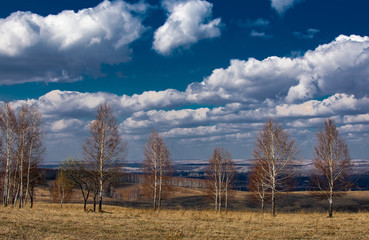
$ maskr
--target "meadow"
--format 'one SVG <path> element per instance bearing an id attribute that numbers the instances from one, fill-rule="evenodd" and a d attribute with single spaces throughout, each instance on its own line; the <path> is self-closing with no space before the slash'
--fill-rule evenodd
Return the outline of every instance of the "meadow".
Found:
<path id="1" fill-rule="evenodd" d="M 104 212 L 84 212 L 82 204 L 78 203 L 63 204 L 62 209 L 59 204 L 48 201 L 46 191 L 39 193 L 39 198 L 32 210 L 27 207 L 22 209 L 10 207 L 6 208 L 0 207 L 0 239 L 369 239 L 369 212 L 355 209 L 355 207 L 368 206 L 368 192 L 351 192 L 337 201 L 338 211 L 334 211 L 334 218 L 327 218 L 327 214 L 324 210 L 324 201 L 314 201 L 304 192 L 288 194 L 279 198 L 276 218 L 272 217 L 268 211 L 262 213 L 251 203 L 245 204 L 244 200 L 248 200 L 247 193 L 243 192 L 235 195 L 231 210 L 218 214 L 211 209 L 211 204 L 203 198 L 200 191 L 190 190 L 184 190 L 165 202 L 164 207 L 160 212 L 153 212 L 149 207 L 149 203 L 144 201 L 127 201 L 123 199 L 121 206 L 116 206 L 113 199 L 107 199 L 107 205 L 104 205 Z M 354 207 L 348 208 L 352 203 Z M 240 206 L 242 202 L 245 207 Z M 305 209 L 300 208 L 305 205 Z"/>
<path id="2" fill-rule="evenodd" d="M 7 239 L 369 239 L 369 230 L 368 226 L 369 216 L 367 212 L 352 213 L 344 212 L 336 212 L 334 218 L 327 218 L 327 213 L 308 213 L 304 212 L 286 213 L 280 213 L 274 218 L 268 213 L 263 213 L 247 211 L 229 211 L 225 213 L 217 214 L 210 210 L 163 210 L 156 212 L 146 209 L 138 209 L 114 206 L 105 206 L 105 211 L 101 213 L 84 212 L 79 204 L 65 204 L 62 209 L 58 204 L 46 203 L 36 204 L 35 209 L 0 208 L 1 219 L 0 224 L 0 239 Z"/>

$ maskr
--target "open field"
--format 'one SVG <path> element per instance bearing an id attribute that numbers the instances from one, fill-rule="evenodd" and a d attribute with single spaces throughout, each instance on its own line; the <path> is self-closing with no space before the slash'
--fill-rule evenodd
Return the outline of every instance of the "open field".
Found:
<path id="1" fill-rule="evenodd" d="M 0 207 L 0 239 L 368 239 L 369 235 L 368 223 L 369 219 L 369 213 L 365 212 L 353 213 L 337 212 L 333 219 L 327 218 L 327 213 L 308 213 L 304 212 L 286 213 L 280 213 L 274 218 L 267 213 L 263 214 L 258 212 L 242 211 L 235 212 L 231 211 L 226 214 L 217 214 L 209 210 L 163 210 L 158 213 L 145 209 L 137 209 L 114 206 L 105 206 L 105 213 L 99 213 L 83 212 L 81 204 L 67 204 L 61 209 L 58 204 L 40 203 L 33 209 L 4 208 Z"/>
<path id="2" fill-rule="evenodd" d="M 207 197 L 203 190 L 197 189 L 177 187 L 173 187 L 173 191 L 167 199 L 163 200 L 162 204 L 163 208 L 173 210 L 214 210 L 213 201 Z M 276 207 L 278 212 L 323 212 L 327 211 L 328 203 L 326 199 L 318 199 L 314 197 L 307 191 L 302 191 L 298 192 L 285 192 L 277 194 Z M 104 198 L 104 204 L 113 205 L 130 208 L 151 209 L 151 201 L 140 196 L 132 197 L 132 192 L 136 192 L 140 190 L 139 184 L 129 184 L 127 186 L 115 189 L 113 196 Z M 342 212 L 353 212 L 364 211 L 369 212 L 369 191 L 350 191 L 340 197 L 334 199 L 334 210 Z M 229 202 L 229 209 L 233 211 L 259 211 L 259 203 L 252 200 L 251 192 L 241 191 L 234 191 L 232 197 Z M 36 202 L 51 202 L 50 192 L 46 189 L 36 189 Z M 80 191 L 76 189 L 71 197 L 68 201 L 72 203 L 83 203 Z M 270 211 L 270 202 L 265 202 L 266 211 Z M 90 197 L 88 208 L 92 209 L 92 193 Z"/>
<path id="3" fill-rule="evenodd" d="M 164 209 L 158 213 L 150 210 L 150 203 L 146 200 L 140 200 L 131 201 L 125 197 L 135 186 L 116 190 L 124 197 L 118 201 L 112 198 L 105 198 L 104 213 L 84 212 L 78 193 L 71 199 L 74 203 L 64 204 L 62 209 L 58 203 L 50 203 L 49 191 L 39 188 L 34 209 L 24 208 L 24 209 L 0 207 L 0 239 L 369 239 L 369 223 L 369 192 L 350 192 L 341 198 L 336 200 L 335 205 L 338 211 L 334 212 L 334 219 L 327 218 L 326 207 L 326 200 L 316 200 L 305 192 L 298 192 L 280 195 L 277 201 L 277 216 L 272 218 L 268 208 L 264 214 L 258 211 L 257 205 L 251 203 L 249 193 L 245 192 L 236 192 L 228 213 L 216 214 L 212 209 L 212 204 L 204 198 L 203 192 L 193 189 L 178 188 L 175 194 L 164 202 Z M 87 208 L 91 209 L 90 203 Z"/>

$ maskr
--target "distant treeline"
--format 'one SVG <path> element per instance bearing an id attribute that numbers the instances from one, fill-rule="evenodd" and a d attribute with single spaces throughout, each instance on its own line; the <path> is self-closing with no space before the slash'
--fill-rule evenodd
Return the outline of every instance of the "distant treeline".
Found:
<path id="1" fill-rule="evenodd" d="M 187 172 L 179 171 L 175 171 L 171 180 L 173 186 L 193 188 L 205 188 L 205 182 L 206 176 L 205 172 L 196 172 L 196 177 L 192 177 L 191 173 Z M 143 179 L 143 175 L 139 173 L 123 173 L 116 181 L 115 186 L 118 187 L 124 186 L 128 184 L 135 184 L 142 183 Z M 356 191 L 360 191 L 369 190 L 369 174 L 354 174 L 352 176 L 353 186 L 350 190 Z M 295 184 L 292 190 L 295 191 L 305 191 L 314 190 L 310 183 L 310 177 L 306 176 L 298 176 L 293 178 Z M 237 173 L 236 180 L 233 184 L 233 190 L 244 191 L 248 191 L 248 187 L 247 189 L 249 174 L 244 172 L 243 172 L 241 173 Z M 51 169 L 45 168 L 41 170 L 45 172 L 45 180 L 55 180 L 58 173 L 58 169 Z"/>

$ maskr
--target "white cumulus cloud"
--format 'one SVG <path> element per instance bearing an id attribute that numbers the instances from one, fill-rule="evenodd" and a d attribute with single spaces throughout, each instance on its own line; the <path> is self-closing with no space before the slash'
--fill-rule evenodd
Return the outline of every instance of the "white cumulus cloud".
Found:
<path id="1" fill-rule="evenodd" d="M 203 0 L 189 0 L 187 1 L 164 1 L 163 5 L 168 12 L 168 17 L 164 25 L 157 29 L 154 35 L 153 49 L 163 55 L 168 55 L 172 53 L 174 49 L 179 48 L 188 47 L 203 39 L 219 37 L 221 34 L 220 25 L 221 27 L 221 18 L 212 19 L 212 4 Z"/>
<path id="2" fill-rule="evenodd" d="M 369 38 L 354 35 L 350 36 L 341 35 L 330 43 L 321 45 L 314 50 L 308 51 L 302 56 L 294 58 L 272 56 L 260 61 L 253 58 L 247 60 L 231 60 L 229 67 L 216 69 L 203 82 L 190 85 L 187 90 L 189 97 L 194 98 L 212 101 L 254 101 L 252 100 L 263 101 L 268 98 L 277 101 L 297 102 L 339 93 L 355 94 L 355 96 L 360 97 L 365 96 L 369 91 Z"/>
<path id="3" fill-rule="evenodd" d="M 144 3 L 129 4 L 121 0 L 111 2 L 106 0 L 93 8 L 83 9 L 77 12 L 67 10 L 55 15 L 49 15 L 45 17 L 29 12 L 16 12 L 4 19 L 0 19 L 0 65 L 0 84 L 11 84 L 40 81 L 50 82 L 79 80 L 82 74 L 88 74 L 96 76 L 100 73 L 101 63 L 114 64 L 130 60 L 130 53 L 129 44 L 139 38 L 145 29 L 142 23 L 141 15 L 145 13 L 147 7 Z"/>
<path id="4" fill-rule="evenodd" d="M 273 8 L 277 11 L 279 15 L 283 15 L 287 10 L 291 8 L 297 3 L 301 2 L 303 0 L 271 0 L 271 4 L 272 8 Z"/>
<path id="5" fill-rule="evenodd" d="M 130 154 L 136 158 L 142 154 L 142 144 L 152 129 L 156 129 L 169 139 L 174 149 L 174 156 L 185 155 L 194 148 L 200 149 L 195 155 L 210 151 L 216 145 L 228 145 L 237 151 L 253 147 L 255 137 L 265 121 L 269 118 L 274 118 L 283 124 L 292 136 L 297 138 L 297 142 L 303 142 L 307 154 L 311 154 L 309 147 L 315 142 L 314 134 L 327 118 L 333 118 L 346 138 L 360 145 L 359 139 L 363 142 L 369 141 L 368 127 L 369 119 L 369 37 L 341 35 L 331 42 L 320 46 L 299 57 L 291 58 L 274 56 L 261 60 L 251 58 L 247 60 L 232 60 L 227 68 L 216 69 L 201 82 L 195 82 L 189 85 L 185 91 L 170 89 L 159 91 L 148 91 L 130 96 L 112 94 L 104 92 L 86 93 L 71 91 L 52 91 L 36 99 L 13 101 L 12 105 L 18 109 L 23 104 L 32 104 L 42 112 L 49 133 L 47 143 L 56 150 L 60 144 L 65 144 L 73 139 L 73 146 L 80 146 L 88 132 L 88 122 L 94 119 L 98 105 L 105 102 L 111 104 L 118 120 L 123 137 L 130 142 Z"/>
<path id="6" fill-rule="evenodd" d="M 64 131 L 69 128 L 69 129 L 71 128 L 75 130 L 76 129 L 80 127 L 83 123 L 81 120 L 77 119 L 60 119 L 62 120 L 58 120 L 52 123 L 50 127 L 50 130 L 54 132 L 59 132 Z"/>

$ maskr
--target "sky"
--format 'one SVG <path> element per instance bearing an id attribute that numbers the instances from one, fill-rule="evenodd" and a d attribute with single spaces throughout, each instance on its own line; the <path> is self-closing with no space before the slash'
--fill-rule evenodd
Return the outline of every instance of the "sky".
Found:
<path id="1" fill-rule="evenodd" d="M 123 139 L 128 142 L 128 161 L 143 161 L 143 145 L 153 128 L 161 133 L 170 149 L 173 160 L 208 159 L 216 146 L 224 146 L 236 159 L 250 159 L 257 135 L 267 120 L 272 118 L 279 122 L 295 141 L 301 152 L 301 159 L 311 159 L 317 133 L 327 118 L 333 119 L 349 147 L 352 158 L 369 158 L 369 24 L 369 2 L 365 0 L 207 0 L 155 0 L 79 1 L 13 0 L 2 3 L 0 10 L 0 103 L 10 102 L 16 110 L 23 104 L 35 105 L 42 112 L 45 131 L 46 162 L 58 162 L 70 156 L 81 157 L 81 147 L 89 133 L 89 123 L 95 118 L 97 106 L 105 102 L 111 104 Z"/>

